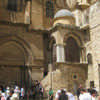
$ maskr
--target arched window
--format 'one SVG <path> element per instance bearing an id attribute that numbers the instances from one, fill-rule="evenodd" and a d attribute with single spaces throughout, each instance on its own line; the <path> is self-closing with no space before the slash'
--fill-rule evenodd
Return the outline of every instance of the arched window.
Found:
<path id="1" fill-rule="evenodd" d="M 17 11 L 17 0 L 8 0 L 8 8 L 7 6 L 8 10 L 13 11 Z"/>
<path id="2" fill-rule="evenodd" d="M 54 9 L 53 2 L 51 1 L 47 1 L 46 4 L 46 17 L 53 18 L 54 16 Z"/>
<path id="3" fill-rule="evenodd" d="M 92 55 L 89 53 L 88 52 L 87 58 L 88 64 L 92 64 Z"/>
<path id="4" fill-rule="evenodd" d="M 23 6 L 23 0 L 8 0 L 7 10 L 8 9 L 10 11 L 15 11 L 16 12 L 17 11 L 21 11 Z"/>
<path id="5" fill-rule="evenodd" d="M 66 62 L 80 62 L 80 49 L 75 39 L 71 37 L 69 37 L 66 42 L 65 52 L 66 58 Z"/>

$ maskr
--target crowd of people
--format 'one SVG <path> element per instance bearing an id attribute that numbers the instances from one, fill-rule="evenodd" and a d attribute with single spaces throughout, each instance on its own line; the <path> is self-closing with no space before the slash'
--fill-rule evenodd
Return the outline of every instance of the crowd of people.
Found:
<path id="1" fill-rule="evenodd" d="M 75 99 L 74 95 L 70 92 L 69 92 L 65 89 L 60 89 L 62 90 L 58 90 L 55 95 L 55 100 L 75 100 Z M 50 89 L 49 94 L 49 100 L 53 100 L 53 91 L 54 90 Z M 51 93 L 51 91 L 52 91 L 52 92 Z"/>
<path id="2" fill-rule="evenodd" d="M 16 85 L 12 87 L 8 86 L 6 88 L 0 87 L 0 99 L 3 100 L 38 100 L 43 99 L 43 96 L 44 92 L 43 88 L 41 84 L 38 80 L 35 80 L 33 83 L 32 87 L 30 88 L 20 87 Z M 70 92 L 65 89 L 63 89 L 56 91 L 55 95 L 54 97 L 54 93 L 52 89 L 53 88 L 50 88 L 49 93 L 49 100 L 54 100 L 52 99 L 57 100 L 76 100 L 75 96 Z M 82 85 L 81 84 L 77 90 L 77 100 L 95 100 L 96 95 L 97 97 L 97 92 L 95 88 L 89 89 L 84 89 Z"/>
<path id="3" fill-rule="evenodd" d="M 95 96 L 96 98 L 98 94 L 97 95 L 97 91 L 96 88 L 89 88 L 87 89 L 83 88 L 83 87 L 80 83 L 79 89 L 78 87 L 77 94 L 78 100 L 95 100 Z"/>
<path id="4" fill-rule="evenodd" d="M 19 100 L 23 100 L 25 95 L 25 91 L 24 87 L 19 88 L 18 86 L 10 87 L 8 86 L 4 88 L 2 87 L 0 87 L 0 99 L 3 100 L 16 100 L 14 99 L 18 100 L 21 99 Z"/>
<path id="5" fill-rule="evenodd" d="M 38 80 L 34 80 L 34 84 L 33 82 L 32 87 L 28 88 L 24 87 L 25 86 L 19 87 L 21 86 L 15 85 L 10 87 L 10 86 L 5 87 L 5 89 L 2 85 L 0 88 L 0 100 L 31 100 L 29 99 L 34 100 L 40 100 L 38 99 L 43 98 L 43 89 L 41 83 L 40 84 Z"/>
<path id="6" fill-rule="evenodd" d="M 88 89 L 83 88 L 83 87 L 81 84 L 77 90 L 77 95 L 76 93 L 77 97 L 76 99 L 75 96 L 70 92 L 69 92 L 65 89 L 58 90 L 55 95 L 55 99 L 54 96 L 54 94 L 52 89 L 49 90 L 49 100 L 53 100 L 54 97 L 54 100 L 96 100 L 95 97 L 97 97 L 97 92 L 96 88 L 92 88 Z M 98 99 L 100 100 L 100 98 Z"/>

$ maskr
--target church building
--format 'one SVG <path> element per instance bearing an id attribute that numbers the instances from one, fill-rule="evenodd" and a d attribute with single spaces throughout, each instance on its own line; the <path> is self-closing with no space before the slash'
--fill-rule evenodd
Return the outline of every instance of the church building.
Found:
<path id="1" fill-rule="evenodd" d="M 20 85 L 31 86 L 34 80 L 38 80 L 44 85 L 45 90 L 49 90 L 51 86 L 55 91 L 59 89 L 64 88 L 71 91 L 75 94 L 79 84 L 83 84 L 87 88 L 92 88 L 96 87 L 97 90 L 100 91 L 100 0 L 0 0 L 0 84 L 7 85 L 16 84 Z"/>

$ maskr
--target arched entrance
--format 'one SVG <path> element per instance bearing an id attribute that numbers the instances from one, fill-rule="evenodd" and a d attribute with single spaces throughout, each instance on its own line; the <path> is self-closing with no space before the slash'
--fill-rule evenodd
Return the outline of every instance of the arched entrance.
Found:
<path id="1" fill-rule="evenodd" d="M 78 84 L 77 81 L 74 81 L 74 88 L 73 86 L 74 91 L 74 95 L 77 95 Z"/>
<path id="2" fill-rule="evenodd" d="M 29 75 L 27 73 L 25 64 L 27 56 L 27 52 L 23 46 L 18 42 L 17 41 L 9 40 L 11 41 L 4 42 L 0 44 L 0 75 L 1 73 L 0 78 L 0 84 L 3 85 L 1 84 L 6 85 L 15 85 L 13 84 L 21 85 L 25 85 L 26 81 L 26 77 L 25 74 Z"/>

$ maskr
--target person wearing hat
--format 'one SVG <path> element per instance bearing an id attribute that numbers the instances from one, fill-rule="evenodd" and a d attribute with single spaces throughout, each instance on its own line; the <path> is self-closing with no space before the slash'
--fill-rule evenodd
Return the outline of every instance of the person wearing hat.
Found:
<path id="1" fill-rule="evenodd" d="M 60 95 L 61 95 L 61 90 L 59 90 L 56 92 L 55 99 L 56 100 L 58 100 Z"/>

